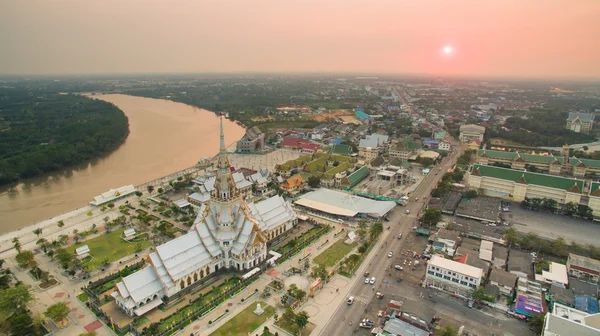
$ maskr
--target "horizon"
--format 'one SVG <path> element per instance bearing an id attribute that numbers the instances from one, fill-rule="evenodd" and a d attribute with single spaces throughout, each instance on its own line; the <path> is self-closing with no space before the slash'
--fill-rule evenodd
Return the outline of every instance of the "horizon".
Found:
<path id="1" fill-rule="evenodd" d="M 594 42 L 600 30 L 600 24 L 594 20 L 600 13 L 600 0 L 579 0 L 568 2 L 493 0 L 485 2 L 432 0 L 427 2 L 403 3 L 391 0 L 368 4 L 357 1 L 340 0 L 320 1 L 315 0 L 295 1 L 258 0 L 252 3 L 181 0 L 167 3 L 136 0 L 120 2 L 57 0 L 50 2 L 21 1 L 0 3 L 0 43 L 4 48 L 4 56 L 0 63 L 0 76 L 68 76 L 174 74 L 328 74 L 470 78 L 562 80 L 600 80 L 600 45 Z"/>

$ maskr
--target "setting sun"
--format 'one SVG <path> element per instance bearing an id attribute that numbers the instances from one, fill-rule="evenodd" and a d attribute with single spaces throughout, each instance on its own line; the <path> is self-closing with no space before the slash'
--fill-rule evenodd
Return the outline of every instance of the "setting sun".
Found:
<path id="1" fill-rule="evenodd" d="M 452 47 L 450 46 L 445 46 L 443 50 L 445 54 L 451 54 L 452 52 Z"/>

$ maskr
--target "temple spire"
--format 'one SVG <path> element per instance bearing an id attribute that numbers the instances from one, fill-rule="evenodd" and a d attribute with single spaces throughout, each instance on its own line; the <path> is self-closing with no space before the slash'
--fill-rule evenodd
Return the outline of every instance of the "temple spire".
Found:
<path id="1" fill-rule="evenodd" d="M 226 151 L 225 144 L 224 135 L 223 124 L 222 120 L 224 119 L 221 117 L 220 118 L 220 153 L 224 153 Z"/>

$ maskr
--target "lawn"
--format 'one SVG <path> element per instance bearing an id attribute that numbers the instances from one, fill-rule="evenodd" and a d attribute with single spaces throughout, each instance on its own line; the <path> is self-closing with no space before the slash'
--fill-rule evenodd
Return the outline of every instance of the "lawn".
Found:
<path id="1" fill-rule="evenodd" d="M 286 323 L 283 319 L 279 319 L 275 324 L 277 326 L 287 331 L 292 335 L 296 335 L 297 331 L 297 327 L 294 323 L 294 325 L 290 325 Z M 316 325 L 310 322 L 306 325 L 305 329 L 302 330 L 300 334 L 302 336 L 309 336 L 313 330 L 316 326 Z"/>
<path id="2" fill-rule="evenodd" d="M 180 309 L 176 312 L 164 319 L 162 323 L 159 327 L 159 331 L 164 331 L 168 329 L 172 325 L 182 320 L 194 312 L 200 310 L 209 304 L 213 300 L 217 298 L 220 293 L 224 292 L 226 288 L 234 286 L 238 282 L 242 280 L 233 278 L 227 281 L 216 287 L 212 290 L 204 295 L 199 299 L 195 301 Z"/>
<path id="3" fill-rule="evenodd" d="M 348 244 L 344 243 L 344 237 L 336 242 L 331 246 L 320 254 L 312 260 L 317 264 L 321 264 L 327 267 L 330 267 L 334 265 L 345 256 L 357 245 L 356 243 Z"/>
<path id="4" fill-rule="evenodd" d="M 85 303 L 89 299 L 89 295 L 85 292 L 82 292 L 84 293 L 78 295 L 77 298 L 78 298 L 80 302 Z"/>
<path id="5" fill-rule="evenodd" d="M 100 267 L 103 263 L 104 259 L 108 259 L 109 262 L 117 260 L 134 253 L 151 245 L 151 242 L 146 239 L 140 239 L 134 242 L 127 242 L 120 237 L 124 230 L 123 228 L 109 233 L 101 235 L 92 239 L 80 242 L 77 244 L 66 248 L 67 252 L 74 253 L 75 249 L 84 245 L 88 245 L 90 249 L 90 253 L 93 259 L 83 265 L 88 265 L 90 271 Z"/>
<path id="6" fill-rule="evenodd" d="M 244 335 L 247 335 L 254 331 L 270 317 L 274 314 L 274 308 L 261 301 L 258 302 L 254 302 L 214 332 L 209 335 L 214 336 Z M 260 315 L 257 315 L 253 312 L 256 308 L 256 303 L 260 303 L 264 313 Z"/>

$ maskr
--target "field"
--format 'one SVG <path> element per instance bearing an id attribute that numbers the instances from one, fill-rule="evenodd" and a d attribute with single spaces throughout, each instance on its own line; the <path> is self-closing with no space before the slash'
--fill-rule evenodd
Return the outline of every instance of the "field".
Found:
<path id="1" fill-rule="evenodd" d="M 330 267 L 334 265 L 351 251 L 357 244 L 356 243 L 350 244 L 346 244 L 344 241 L 344 237 L 336 242 L 327 249 L 320 254 L 312 261 L 318 264 L 321 264 L 327 267 Z"/>
<path id="2" fill-rule="evenodd" d="M 329 113 L 317 114 L 305 114 L 301 117 L 308 119 L 310 119 L 318 121 L 324 121 L 330 118 L 332 119 L 339 116 L 349 116 L 353 114 L 347 110 L 340 109 L 338 110 L 333 110 L 333 111 Z"/>
<path id="3" fill-rule="evenodd" d="M 66 251 L 70 253 L 74 253 L 75 249 L 86 244 L 90 249 L 90 254 L 93 258 L 85 264 L 91 271 L 101 266 L 106 258 L 110 262 L 117 260 L 141 250 L 151 245 L 151 242 L 146 239 L 139 239 L 138 241 L 130 242 L 125 241 L 120 237 L 124 230 L 123 228 L 110 233 L 101 235 L 92 239 L 80 242 L 77 244 L 66 248 Z"/>
<path id="4" fill-rule="evenodd" d="M 252 303 L 245 309 L 219 328 L 214 332 L 209 335 L 214 336 L 244 335 L 247 335 L 252 332 L 262 325 L 266 320 L 274 314 L 274 308 L 261 301 L 259 301 L 264 312 L 263 314 L 257 315 L 253 312 L 256 308 L 256 303 Z"/>
<path id="5" fill-rule="evenodd" d="M 516 146 L 526 146 L 522 144 L 515 141 L 510 140 L 501 138 L 491 138 L 490 141 L 491 144 L 497 146 L 501 145 Z"/>

